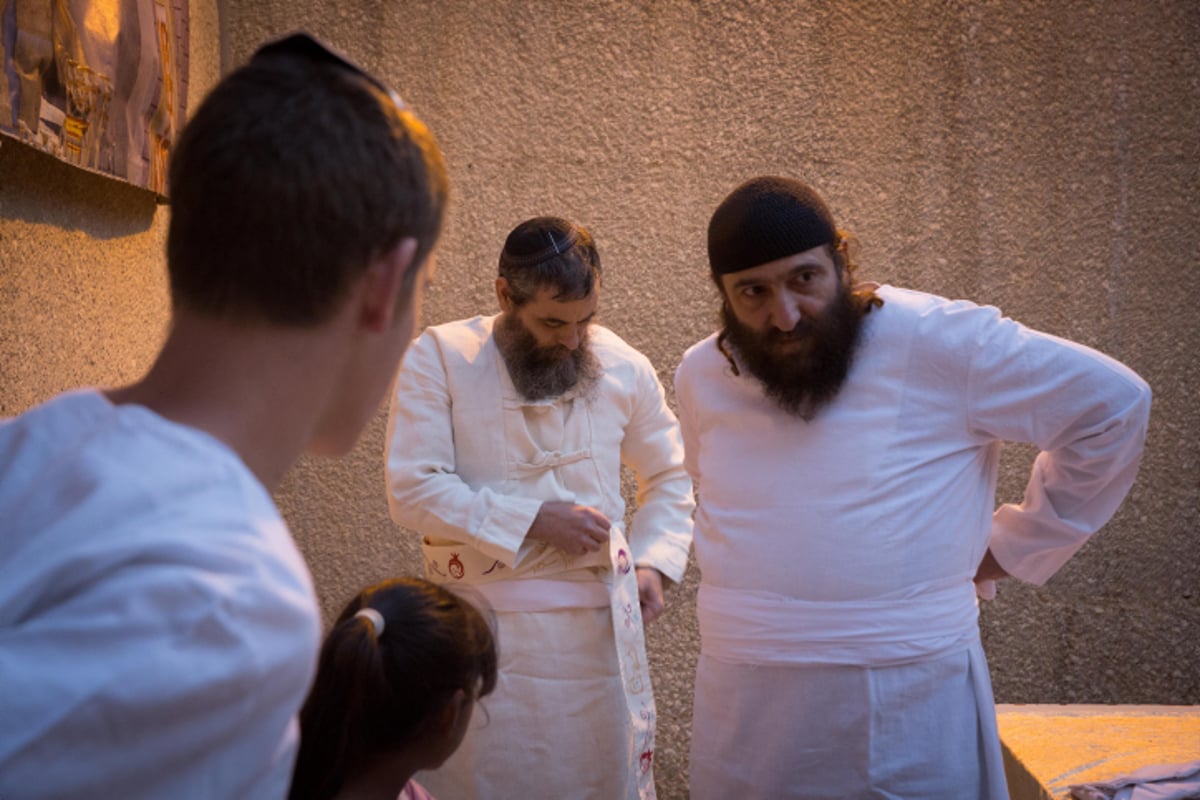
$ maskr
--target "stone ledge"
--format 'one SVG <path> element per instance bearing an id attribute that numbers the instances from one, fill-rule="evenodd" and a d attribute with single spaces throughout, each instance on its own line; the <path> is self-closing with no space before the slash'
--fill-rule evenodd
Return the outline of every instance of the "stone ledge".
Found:
<path id="1" fill-rule="evenodd" d="M 1011 800 L 1062 800 L 1069 797 L 1069 787 L 1075 784 L 1107 780 L 1150 765 L 1184 763 L 1200 759 L 1200 706 L 1134 705 L 1000 705 L 996 707 L 998 724 Z"/>

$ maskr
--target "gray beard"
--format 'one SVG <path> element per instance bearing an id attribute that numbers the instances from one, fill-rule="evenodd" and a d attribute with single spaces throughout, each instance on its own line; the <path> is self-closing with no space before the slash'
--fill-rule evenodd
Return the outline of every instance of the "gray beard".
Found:
<path id="1" fill-rule="evenodd" d="M 532 332 L 514 315 L 502 314 L 495 323 L 493 333 L 498 348 L 505 362 L 509 376 L 519 394 L 527 400 L 534 401 L 559 396 L 577 387 L 584 394 L 590 392 L 600 375 L 601 367 L 585 335 L 577 348 L 573 351 L 559 345 L 547 347 L 539 346 Z"/>

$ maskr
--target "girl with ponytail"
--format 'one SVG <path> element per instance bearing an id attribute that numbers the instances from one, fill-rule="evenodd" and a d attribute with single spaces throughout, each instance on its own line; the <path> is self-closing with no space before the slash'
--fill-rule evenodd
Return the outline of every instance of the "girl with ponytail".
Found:
<path id="1" fill-rule="evenodd" d="M 396 578 L 362 590 L 342 612 L 323 644 L 316 679 L 300 715 L 301 741 L 289 800 L 344 800 L 375 797 L 398 800 L 430 800 L 427 792 L 410 778 L 417 770 L 439 767 L 460 745 L 476 701 L 491 692 L 496 683 L 497 651 L 491 625 L 474 605 L 446 588 L 418 578 Z"/>

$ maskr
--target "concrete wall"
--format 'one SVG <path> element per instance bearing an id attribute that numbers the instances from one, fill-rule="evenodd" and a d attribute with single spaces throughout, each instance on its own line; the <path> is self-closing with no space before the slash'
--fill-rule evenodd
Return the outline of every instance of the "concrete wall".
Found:
<path id="1" fill-rule="evenodd" d="M 541 2 L 225 0 L 218 39 L 204 24 L 209 6 L 193 1 L 193 72 L 212 67 L 206 53 L 219 46 L 227 67 L 244 59 L 261 40 L 302 26 L 318 33 L 393 84 L 437 133 L 449 160 L 455 195 L 425 321 L 434 323 L 494 309 L 491 283 L 501 239 L 517 221 L 542 212 L 572 216 L 595 231 L 606 267 L 602 320 L 651 357 L 667 383 L 685 347 L 713 330 L 716 303 L 706 275 L 703 235 L 711 209 L 741 179 L 766 172 L 803 176 L 824 190 L 836 215 L 859 235 L 865 277 L 997 305 L 1031 326 L 1099 348 L 1140 371 L 1157 391 L 1146 457 L 1134 492 L 1111 524 L 1044 588 L 1006 584 L 981 616 L 998 701 L 1013 703 L 1200 703 L 1200 558 L 1200 427 L 1194 397 L 1200 377 L 1200 319 L 1187 290 L 1200 253 L 1200 49 L 1200 5 L 1184 2 L 988 3 L 935 0 L 900 4 L 682 0 L 545 0 Z M 67 385 L 126 381 L 147 365 L 165 321 L 161 261 L 164 214 L 136 191 L 69 169 L 6 141 L 0 147 L 0 413 L 11 414 Z M 352 456 L 337 462 L 304 460 L 289 476 L 277 497 L 311 563 L 327 616 L 362 584 L 420 568 L 413 537 L 391 526 L 384 501 L 382 413 Z M 660 717 L 658 780 L 662 797 L 685 797 L 691 677 L 698 644 L 693 614 L 695 567 L 648 638 Z M 1033 451 L 1015 446 L 1005 454 L 999 500 L 1019 499 Z M 194 103 L 211 76 L 192 80 Z"/>

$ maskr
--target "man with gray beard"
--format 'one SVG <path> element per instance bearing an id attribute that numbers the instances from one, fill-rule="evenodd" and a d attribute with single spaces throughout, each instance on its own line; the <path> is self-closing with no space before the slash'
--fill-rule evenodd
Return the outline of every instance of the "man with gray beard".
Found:
<path id="1" fill-rule="evenodd" d="M 907 800 L 1002 800 L 1007 794 L 988 671 L 979 637 L 975 583 L 987 597 L 993 580 L 1009 576 L 1044 583 L 1117 509 L 1137 474 L 1149 413 L 1150 390 L 1134 372 L 1094 350 L 1025 328 L 990 308 L 890 286 L 856 283 L 844 233 L 815 189 L 790 178 L 760 177 L 735 189 L 714 212 L 707 231 L 711 276 L 720 293 L 722 329 L 686 351 L 675 379 L 688 470 L 700 490 L 694 539 L 702 580 L 697 599 L 702 649 L 696 678 L 691 760 L 692 799 L 794 800 L 900 798 Z M 1004 441 L 1030 442 L 1040 448 L 1022 504 L 994 507 L 999 450 Z"/>
<path id="2" fill-rule="evenodd" d="M 538 217 L 519 224 L 506 239 L 495 284 L 500 313 L 431 327 L 411 346 L 390 410 L 387 463 L 389 505 L 395 522 L 421 535 L 427 576 L 438 583 L 473 586 L 496 612 L 501 658 L 497 687 L 457 753 L 438 770 L 419 777 L 435 796 L 461 798 L 568 797 L 653 798 L 654 707 L 641 627 L 663 612 L 663 582 L 682 579 L 691 540 L 692 483 L 685 473 L 679 428 L 650 361 L 596 321 L 602 267 L 589 231 L 558 217 Z M 621 465 L 629 467 L 637 481 L 639 503 L 626 538 Z"/>

